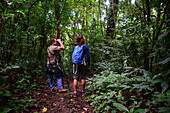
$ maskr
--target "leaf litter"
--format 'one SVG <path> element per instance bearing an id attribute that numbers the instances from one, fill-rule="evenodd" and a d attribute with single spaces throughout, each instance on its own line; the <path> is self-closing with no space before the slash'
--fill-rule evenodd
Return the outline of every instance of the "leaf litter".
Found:
<path id="1" fill-rule="evenodd" d="M 65 82 L 64 84 L 64 88 L 68 90 L 68 91 L 64 93 L 60 93 L 56 91 L 50 91 L 49 88 L 50 90 L 48 83 L 44 85 L 44 87 L 40 89 L 35 90 L 33 95 L 32 96 L 33 99 L 36 99 L 36 106 L 32 107 L 29 108 L 30 111 L 35 111 L 39 113 L 43 113 L 41 112 L 48 113 L 70 113 L 74 112 L 79 113 L 94 113 L 94 111 L 92 105 L 90 105 L 90 102 L 88 102 L 85 100 L 86 98 L 80 94 L 81 90 L 82 89 L 78 88 L 78 96 L 77 98 L 73 98 L 72 96 L 73 92 L 73 88 L 72 81 L 73 80 L 69 79 L 69 87 L 68 86 Z M 40 95 L 35 95 L 38 93 Z M 70 89 L 68 88 L 70 87 Z M 42 109 L 39 109 L 40 108 Z"/>

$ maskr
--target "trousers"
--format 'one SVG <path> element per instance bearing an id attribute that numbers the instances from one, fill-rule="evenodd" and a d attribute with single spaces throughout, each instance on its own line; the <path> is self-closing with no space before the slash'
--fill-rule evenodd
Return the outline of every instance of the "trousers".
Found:
<path id="1" fill-rule="evenodd" d="M 57 73 L 56 76 L 57 82 L 57 86 L 59 90 L 62 90 L 63 89 L 62 82 L 61 73 Z M 50 74 L 49 76 L 49 80 L 50 90 L 53 90 L 55 87 L 54 83 L 53 83 L 55 75 L 56 74 Z M 49 66 L 47 63 L 47 68 Z"/>

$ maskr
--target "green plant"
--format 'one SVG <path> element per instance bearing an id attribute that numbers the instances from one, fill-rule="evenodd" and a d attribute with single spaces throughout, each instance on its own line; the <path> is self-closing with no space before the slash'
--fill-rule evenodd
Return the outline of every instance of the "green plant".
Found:
<path id="1" fill-rule="evenodd" d="M 124 92 L 125 91 L 130 88 L 130 85 L 132 81 L 133 83 L 133 78 L 132 80 L 126 77 L 127 74 L 114 74 L 111 70 L 109 75 L 101 76 L 103 75 L 95 75 L 94 78 L 89 78 L 87 83 L 89 84 L 87 88 L 86 89 L 90 92 L 88 93 L 93 92 L 91 96 L 90 95 L 90 100 L 92 99 L 91 105 L 92 103 L 93 105 L 95 110 L 97 111 L 104 112 L 112 110 L 117 110 L 114 108 L 125 111 L 129 111 L 125 106 L 126 102 L 124 98 L 120 93 Z M 105 74 L 109 74 L 106 72 L 106 73 L 102 72 Z"/>
<path id="2" fill-rule="evenodd" d="M 28 110 L 27 108 L 31 105 L 35 105 L 35 99 L 30 98 L 30 90 L 32 90 L 39 87 L 43 87 L 42 86 L 41 84 L 40 86 L 35 83 L 31 83 L 30 80 L 31 76 L 29 75 L 16 73 L 12 71 L 12 68 L 8 68 L 8 70 L 4 70 L 2 74 L 9 73 L 7 76 L 0 76 L 0 84 L 2 87 L 0 89 L 0 102 L 1 106 L 0 108 L 0 112 L 4 113 L 11 112 L 27 111 Z M 18 77 L 18 79 L 15 78 Z M 16 76 L 13 76 L 14 75 Z"/>
<path id="3" fill-rule="evenodd" d="M 153 109 L 154 110 L 159 110 L 161 113 L 163 110 L 163 106 L 168 108 L 169 104 L 169 91 L 167 91 L 168 84 L 164 85 L 162 85 L 162 93 L 157 91 L 156 85 L 157 83 L 161 83 L 163 81 L 157 78 L 158 76 L 156 75 L 152 77 L 151 73 L 142 69 L 136 69 L 133 71 L 128 73 L 116 74 L 112 71 L 104 71 L 97 75 L 94 75 L 94 78 L 88 78 L 88 87 L 86 88 L 88 91 L 87 93 L 91 94 L 88 101 L 90 100 L 92 105 L 93 105 L 95 110 L 100 112 L 115 111 L 117 107 L 117 109 L 122 110 L 128 112 L 137 112 L 135 113 L 142 112 L 146 112 Z M 131 75 L 136 71 L 140 71 L 141 75 L 143 72 L 143 76 L 141 76 Z M 145 106 L 144 109 L 139 108 L 142 106 Z M 155 106 L 151 107 L 149 107 L 153 104 Z M 169 112 L 169 109 L 165 110 Z M 155 108 L 158 107 L 157 109 Z"/>

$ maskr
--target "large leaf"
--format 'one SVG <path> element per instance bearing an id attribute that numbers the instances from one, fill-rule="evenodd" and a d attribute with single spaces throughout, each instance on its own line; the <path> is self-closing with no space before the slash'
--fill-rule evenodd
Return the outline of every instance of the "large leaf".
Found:
<path id="1" fill-rule="evenodd" d="M 167 96 L 170 96 L 170 91 L 169 89 L 166 93 Z"/>
<path id="2" fill-rule="evenodd" d="M 160 83 L 164 80 L 161 79 L 157 79 L 152 81 L 153 84 Z"/>
<path id="3" fill-rule="evenodd" d="M 162 87 L 162 94 L 168 89 L 169 85 L 165 80 L 161 85 Z"/>
<path id="4" fill-rule="evenodd" d="M 144 88 L 150 89 L 149 86 L 142 84 L 132 84 L 134 87 L 133 88 L 146 89 Z"/>
<path id="5" fill-rule="evenodd" d="M 152 77 L 152 73 L 150 73 L 150 72 L 145 70 L 144 73 L 144 77 L 148 77 L 146 76 Z"/>
<path id="6" fill-rule="evenodd" d="M 12 109 L 7 106 L 4 106 L 0 108 L 0 112 L 3 113 L 7 113 Z"/>
<path id="7" fill-rule="evenodd" d="M 18 13 L 21 13 L 24 17 L 25 15 L 26 14 L 22 11 L 21 10 L 17 10 Z"/>
<path id="8" fill-rule="evenodd" d="M 0 76 L 0 85 L 1 85 L 5 82 L 6 82 L 2 76 Z"/>
<path id="9" fill-rule="evenodd" d="M 163 61 L 162 61 L 157 64 L 165 64 L 169 62 L 170 61 L 170 57 L 168 58 L 167 58 Z"/>
<path id="10" fill-rule="evenodd" d="M 133 67 L 123 67 L 124 69 L 129 70 L 133 69 Z"/>
<path id="11" fill-rule="evenodd" d="M 169 113 L 170 111 L 170 107 L 159 107 L 158 110 L 159 108 L 159 113 Z"/>
<path id="12" fill-rule="evenodd" d="M 164 33 L 160 35 L 158 39 L 160 40 L 161 39 L 169 33 L 169 31 L 165 32 Z"/>
<path id="13" fill-rule="evenodd" d="M 138 109 L 133 112 L 135 113 L 145 113 L 149 111 L 148 109 Z"/>
<path id="14" fill-rule="evenodd" d="M 120 110 L 122 110 L 128 112 L 130 111 L 123 105 L 119 103 L 113 103 L 113 107 L 114 106 Z"/>

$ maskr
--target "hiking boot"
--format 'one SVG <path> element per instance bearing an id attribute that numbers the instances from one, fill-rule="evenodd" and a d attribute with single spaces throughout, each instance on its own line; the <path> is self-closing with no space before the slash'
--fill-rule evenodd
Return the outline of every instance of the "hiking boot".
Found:
<path id="1" fill-rule="evenodd" d="M 61 89 L 63 90 L 58 90 L 59 93 L 66 92 L 68 90 L 66 89 Z"/>
<path id="2" fill-rule="evenodd" d="M 73 96 L 73 98 L 76 98 L 77 97 L 77 93 L 74 93 Z"/>
<path id="3" fill-rule="evenodd" d="M 51 90 L 52 91 L 58 91 L 58 89 L 56 87 Z"/>

